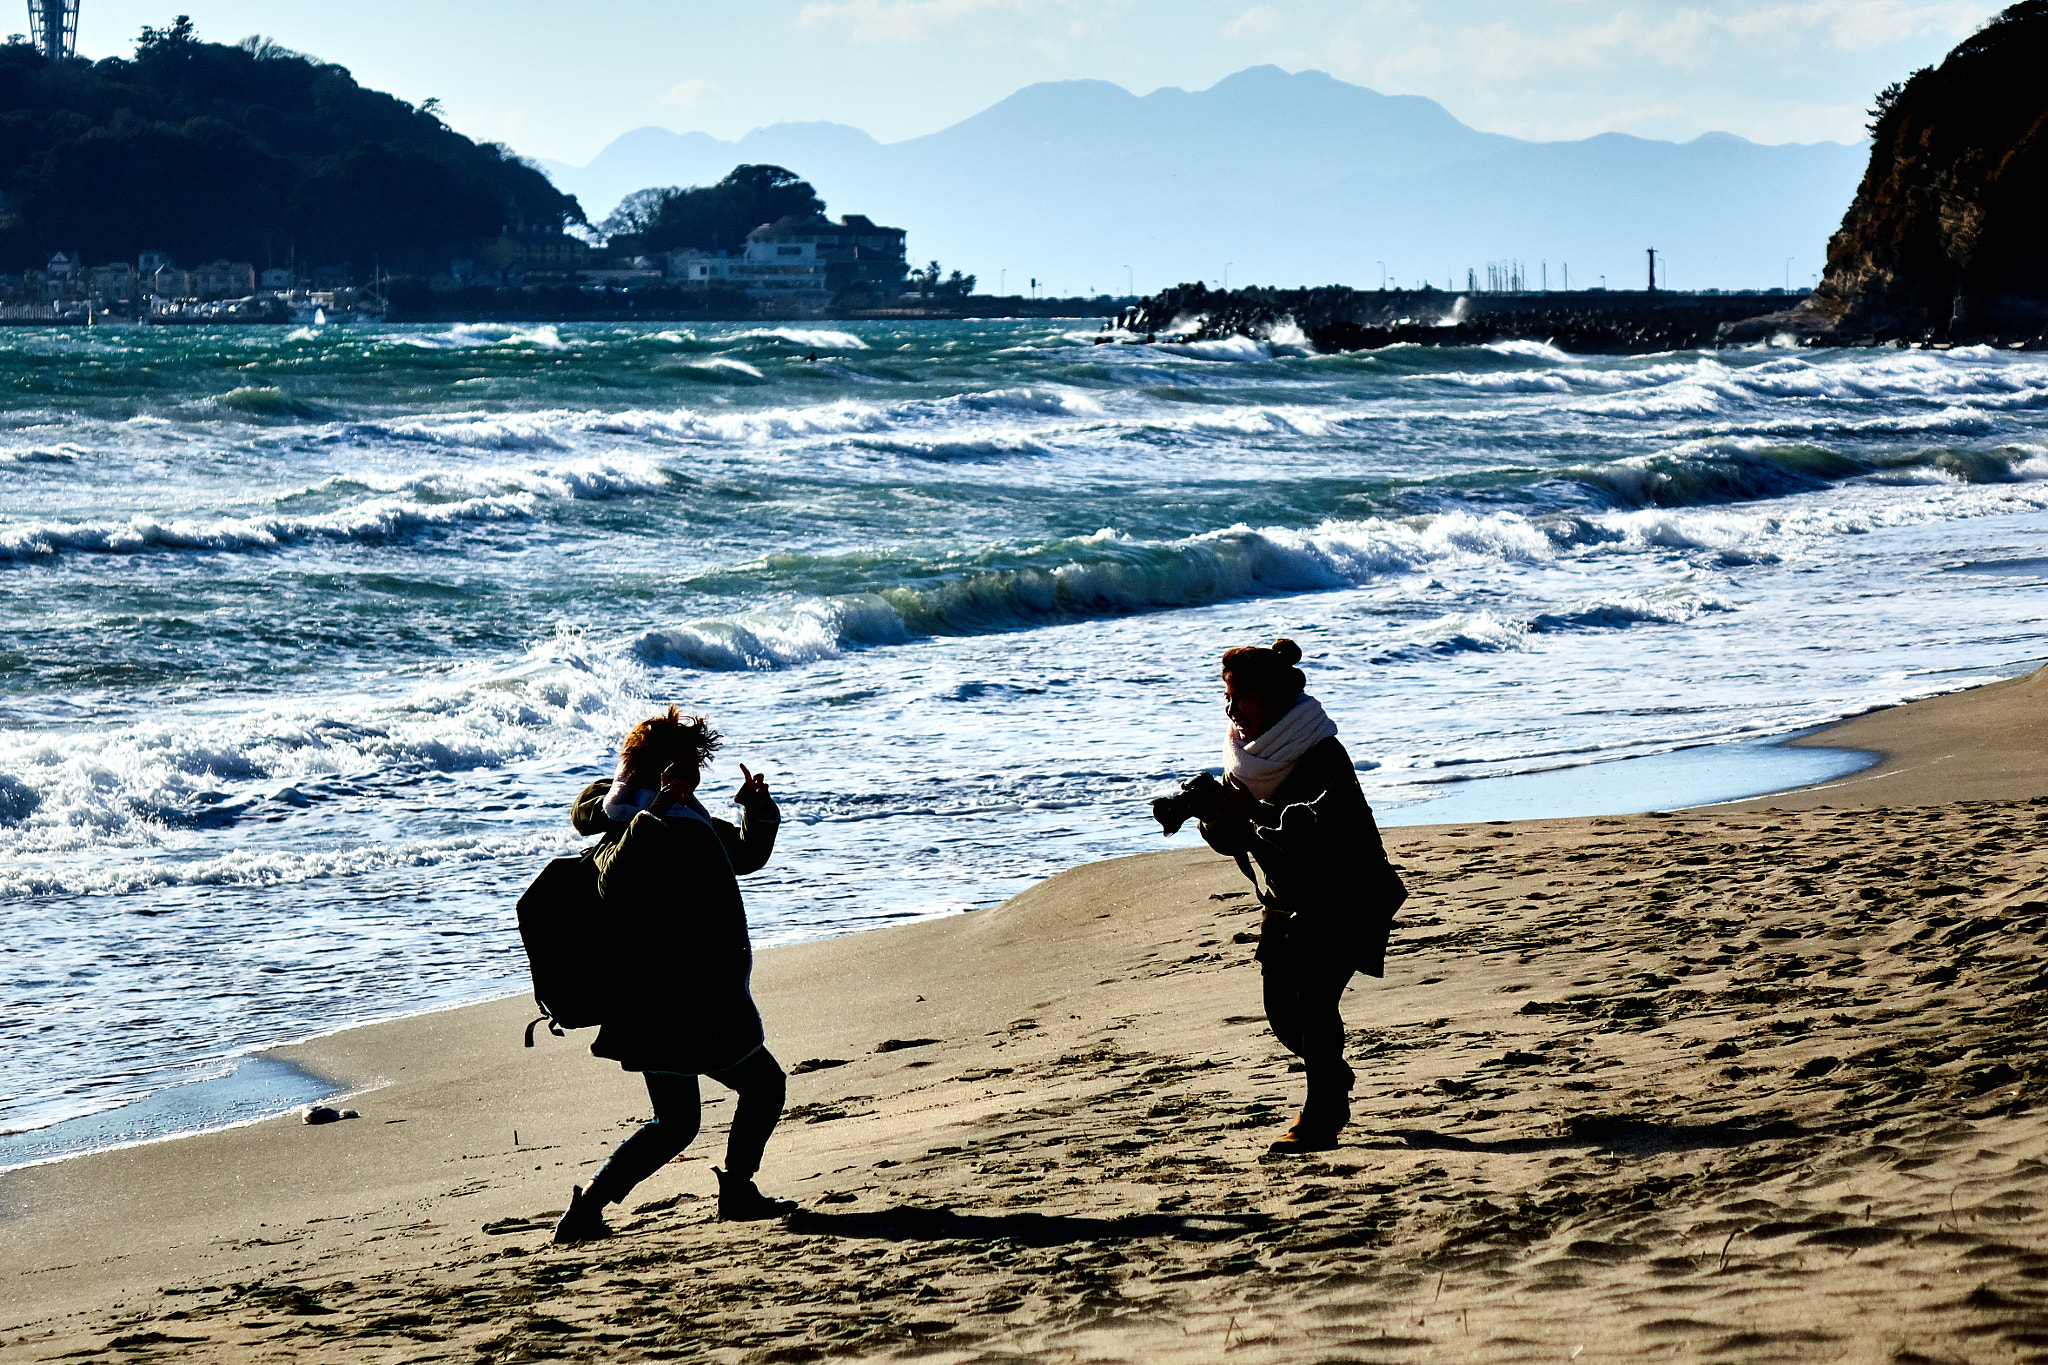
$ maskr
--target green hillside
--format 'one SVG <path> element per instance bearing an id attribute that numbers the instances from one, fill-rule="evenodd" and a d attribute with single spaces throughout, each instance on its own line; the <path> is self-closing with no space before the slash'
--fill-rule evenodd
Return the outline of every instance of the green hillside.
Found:
<path id="1" fill-rule="evenodd" d="M 223 257 L 267 265 L 380 261 L 385 270 L 444 271 L 450 258 L 471 255 L 473 240 L 509 229 L 553 232 L 584 217 L 577 203 L 504 147 L 473 142 L 443 125 L 433 111 L 357 85 L 347 70 L 253 38 L 232 47 L 197 41 L 183 16 L 168 30 L 145 29 L 132 59 L 48 61 L 23 43 L 0 46 L 0 268 L 40 267 L 54 251 L 78 252 L 88 264 L 133 259 L 143 250 L 165 250 L 184 263 Z"/>

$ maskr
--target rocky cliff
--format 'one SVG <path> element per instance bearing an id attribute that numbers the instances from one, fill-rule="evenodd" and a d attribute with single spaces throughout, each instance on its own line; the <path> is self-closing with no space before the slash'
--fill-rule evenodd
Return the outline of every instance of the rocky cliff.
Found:
<path id="1" fill-rule="evenodd" d="M 1855 199 L 1829 246 L 1827 270 L 1813 296 L 1797 309 L 1726 329 L 1731 341 L 1785 329 L 1820 344 L 1866 344 L 1889 341 L 2039 343 L 2048 323 L 2048 93 L 2048 0 L 2014 4 L 1951 52 L 1938 68 L 1925 68 L 1879 95 L 1870 162 Z"/>

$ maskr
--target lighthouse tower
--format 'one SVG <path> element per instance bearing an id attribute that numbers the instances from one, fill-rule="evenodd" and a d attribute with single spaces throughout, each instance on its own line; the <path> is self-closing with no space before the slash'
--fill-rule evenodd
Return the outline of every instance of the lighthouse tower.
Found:
<path id="1" fill-rule="evenodd" d="M 31 42 L 47 59 L 56 60 L 75 55 L 80 0 L 28 0 Z"/>

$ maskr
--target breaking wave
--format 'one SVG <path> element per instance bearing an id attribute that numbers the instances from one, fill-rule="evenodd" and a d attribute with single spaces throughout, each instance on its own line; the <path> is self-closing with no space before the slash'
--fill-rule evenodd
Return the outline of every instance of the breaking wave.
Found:
<path id="1" fill-rule="evenodd" d="M 527 347 L 546 350 L 565 350 L 569 348 L 555 325 L 525 326 L 491 323 L 458 324 L 442 332 L 423 334 L 404 334 L 392 339 L 398 345 L 431 350 L 466 349 L 485 347 Z"/>
<path id="2" fill-rule="evenodd" d="M 533 514 L 535 499 L 529 494 L 467 498 L 454 503 L 426 504 L 407 498 L 376 498 L 339 512 L 309 517 L 262 516 L 165 519 L 137 515 L 123 521 L 50 522 L 0 525 L 0 562 L 48 558 L 67 551 L 126 555 L 155 550 L 186 551 L 263 551 L 312 541 L 389 542 L 465 524 L 526 519 Z"/>
<path id="3" fill-rule="evenodd" d="M 863 647 L 900 644 L 917 637 L 982 635 L 1075 620 L 1197 607 L 1225 601 L 1351 588 L 1398 575 L 1434 571 L 1450 564 L 1502 565 L 1543 563 L 1588 545 L 1611 549 L 1671 548 L 1655 537 L 1568 521 L 1544 524 L 1516 514 L 1451 513 L 1431 518 L 1332 523 L 1307 531 L 1239 526 L 1177 541 L 1147 541 L 1111 530 L 1043 546 L 926 561 L 878 561 L 874 556 L 780 556 L 753 581 L 754 592 L 774 592 L 797 583 L 825 592 L 797 609 L 755 612 L 644 632 L 630 644 L 634 659 L 651 666 L 730 670 L 798 667 Z M 1513 634 L 1693 619 L 1704 608 L 1690 597 L 1669 602 L 1619 597 L 1514 624 Z M 725 571 L 715 585 L 728 592 L 746 580 L 738 571 Z M 844 580 L 845 591 L 829 590 L 835 576 Z"/>
<path id="4" fill-rule="evenodd" d="M 292 397 L 280 388 L 272 386 L 246 386 L 236 388 L 214 398 L 215 405 L 246 416 L 314 420 L 324 420 L 330 415 L 327 410 L 315 404 Z"/>
<path id="5" fill-rule="evenodd" d="M 508 671 L 422 689 L 399 702 L 360 701 L 342 708 L 281 706 L 199 722 L 177 717 L 69 737 L 60 745 L 28 731 L 0 737 L 0 896 L 137 889 L 151 885 L 255 884 L 364 870 L 374 866 L 428 865 L 421 857 L 462 860 L 481 840 L 424 840 L 395 845 L 373 843 L 361 856 L 253 846 L 219 859 L 194 864 L 175 855 L 202 846 L 201 833 L 246 823 L 259 832 L 269 817 L 378 797 L 426 799 L 438 780 L 589 747 L 593 728 L 610 735 L 634 692 L 631 666 L 569 638 L 546 641 Z M 108 848 L 157 852 L 146 865 L 72 868 L 66 855 Z"/>
<path id="6" fill-rule="evenodd" d="M 700 411 L 691 408 L 602 411 L 549 410 L 516 414 L 468 412 L 356 425 L 358 434 L 461 448 L 572 450 L 590 436 L 624 436 L 655 441 L 758 445 L 778 440 L 908 430 L 941 426 L 956 434 L 963 420 L 1016 417 L 1095 418 L 1103 414 L 1101 403 L 1079 390 L 1017 387 L 974 391 L 938 398 L 878 404 L 849 399 L 809 406 L 767 408 L 741 412 Z"/>
<path id="7" fill-rule="evenodd" d="M 246 849 L 199 861 L 114 862 L 87 867 L 51 865 L 0 868 L 0 901 L 35 896 L 127 894 L 176 887 L 263 887 L 305 882 L 328 877 L 346 877 L 395 868 L 428 868 L 490 863 L 504 858 L 531 859 L 560 849 L 560 837 L 528 836 L 494 839 L 466 838 L 414 841 L 390 845 L 367 844 L 326 852 Z"/>
<path id="8" fill-rule="evenodd" d="M 869 345 L 860 338 L 850 333 L 836 330 L 778 327 L 752 329 L 729 336 L 709 339 L 720 343 L 752 340 L 787 344 L 793 347 L 844 350 L 867 350 Z"/>

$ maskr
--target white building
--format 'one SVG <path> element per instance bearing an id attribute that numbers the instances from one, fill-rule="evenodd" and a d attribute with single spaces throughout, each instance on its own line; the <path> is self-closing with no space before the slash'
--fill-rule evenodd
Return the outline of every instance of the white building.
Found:
<path id="1" fill-rule="evenodd" d="M 685 250 L 669 253 L 668 278 L 685 284 L 706 286 L 715 281 L 738 285 L 753 299 L 778 301 L 804 307 L 821 307 L 831 299 L 827 267 L 814 244 L 749 240 L 742 255 Z"/>

